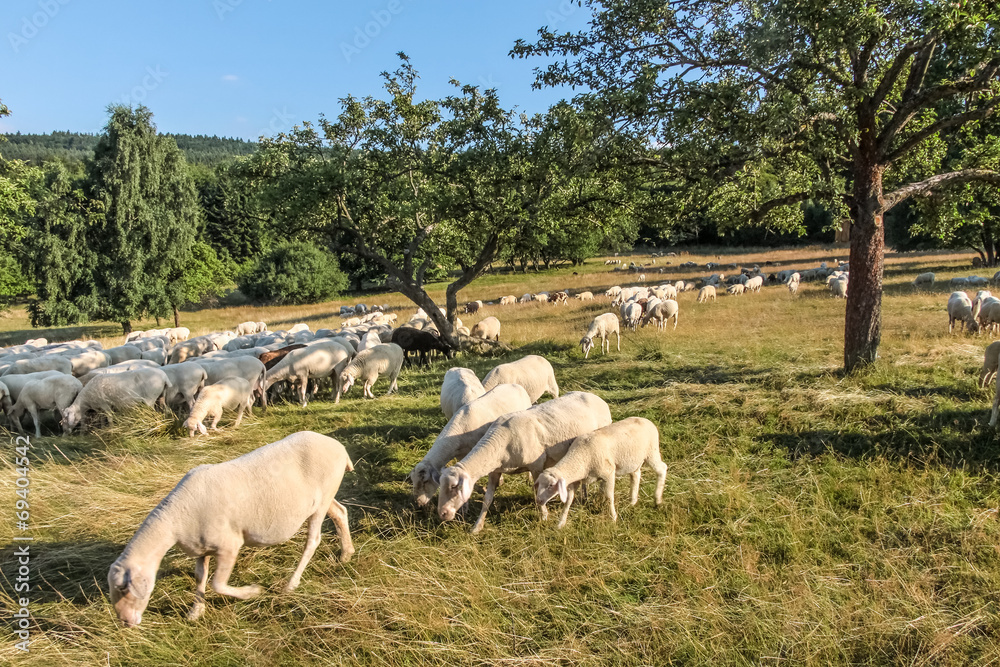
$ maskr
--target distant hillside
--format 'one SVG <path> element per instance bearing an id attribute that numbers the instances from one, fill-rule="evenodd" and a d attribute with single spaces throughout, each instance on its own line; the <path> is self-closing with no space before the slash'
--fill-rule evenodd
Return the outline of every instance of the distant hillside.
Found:
<path id="1" fill-rule="evenodd" d="M 19 133 L 5 134 L 7 141 L 0 142 L 0 153 L 4 158 L 25 160 L 33 164 L 39 164 L 44 161 L 56 157 L 71 161 L 81 161 L 92 156 L 93 150 L 98 140 L 98 135 L 69 132 L 53 132 L 49 134 L 25 134 Z M 252 154 L 256 147 L 256 143 L 239 139 L 200 135 L 166 134 L 174 139 L 190 163 L 213 165 L 235 156 Z"/>

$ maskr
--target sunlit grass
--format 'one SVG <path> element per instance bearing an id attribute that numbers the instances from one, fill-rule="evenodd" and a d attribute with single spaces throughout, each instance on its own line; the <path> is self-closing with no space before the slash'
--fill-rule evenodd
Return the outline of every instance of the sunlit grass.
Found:
<path id="1" fill-rule="evenodd" d="M 466 324 L 494 314 L 502 321 L 501 340 L 518 349 L 509 358 L 536 352 L 552 360 L 562 390 L 591 390 L 607 400 L 615 417 L 644 416 L 658 424 L 668 473 L 663 507 L 652 506 L 652 475 L 645 475 L 639 506 L 627 508 L 627 483 L 618 486 L 619 523 L 611 523 L 599 492 L 573 510 L 567 529 L 540 524 L 524 476 L 506 479 L 482 533 L 473 537 L 463 521 L 443 525 L 410 502 L 405 476 L 445 423 L 436 396 L 447 364 L 403 371 L 399 394 L 366 402 L 356 390 L 337 406 L 323 399 L 301 407 L 283 403 L 208 438 L 188 439 L 162 416 L 139 411 L 90 436 L 44 437 L 33 449 L 32 497 L 35 642 L 26 656 L 5 641 L 0 659 L 27 664 L 513 664 L 704 665 L 986 665 L 1000 661 L 1000 547 L 997 434 L 986 427 L 993 392 L 975 387 L 983 349 L 990 338 L 947 334 L 947 278 L 975 274 L 962 255 L 931 253 L 888 257 L 881 361 L 853 377 L 841 374 L 844 301 L 833 299 L 822 284 L 806 283 L 795 298 L 782 287 L 697 305 L 694 292 L 681 294 L 678 329 L 624 332 L 621 351 L 584 360 L 577 343 L 594 315 L 612 310 L 608 301 L 488 306 Z M 126 631 L 117 625 L 106 596 L 106 571 L 149 510 L 195 465 L 226 460 L 304 428 L 330 434 L 344 442 L 356 466 L 338 495 L 348 506 L 357 554 L 349 565 L 338 564 L 333 530 L 326 524 L 322 543 L 295 594 L 278 594 L 300 555 L 304 536 L 271 548 L 243 549 L 233 580 L 238 585 L 259 581 L 267 593 L 246 603 L 210 594 L 207 615 L 195 624 L 183 619 L 193 599 L 193 562 L 178 552 L 168 554 L 142 627 Z M 462 293 L 463 301 L 569 288 L 597 292 L 636 278 L 593 262 L 536 274 L 487 276 Z M 337 326 L 342 301 L 308 307 L 223 309 L 182 314 L 182 324 L 199 333 L 261 318 L 276 328 L 304 320 L 313 328 Z M 847 257 L 845 249 L 811 248 L 731 254 L 724 250 L 656 260 L 664 274 L 647 273 L 647 283 L 706 275 L 708 270 L 677 270 L 682 261 L 775 262 L 801 269 Z M 11 549 L 3 550 L 1 604 L 12 607 Z M 403 320 L 414 309 L 397 295 L 366 296 L 349 300 L 395 305 Z M 908 282 L 924 269 L 937 271 L 940 286 L 915 294 Z M 10 336 L 32 336 L 17 312 L 0 323 Z M 454 361 L 484 374 L 497 360 L 464 357 Z M 106 345 L 122 342 L 113 324 L 94 331 Z M 13 512 L 13 478 L 6 475 L 0 489 Z M 11 544 L 13 521 L 1 521 L 0 542 Z M 478 512 L 481 493 L 475 492 L 469 513 Z M 1 456 L 10 471 L 11 449 Z"/>

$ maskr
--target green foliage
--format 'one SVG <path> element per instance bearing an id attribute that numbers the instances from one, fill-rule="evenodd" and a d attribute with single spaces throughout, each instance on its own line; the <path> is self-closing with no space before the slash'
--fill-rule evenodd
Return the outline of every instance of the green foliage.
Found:
<path id="1" fill-rule="evenodd" d="M 255 268 L 241 280 L 240 288 L 248 297 L 257 302 L 280 305 L 319 303 L 334 298 L 347 288 L 347 278 L 340 270 L 334 257 L 327 252 L 307 242 L 286 242 L 277 245 L 262 257 Z"/>
<path id="2" fill-rule="evenodd" d="M 190 259 L 183 269 L 180 276 L 177 280 L 177 290 L 176 305 L 187 304 L 198 304 L 208 297 L 222 296 L 233 282 L 232 276 L 211 246 L 202 241 L 198 241 L 193 244 Z"/>
<path id="3" fill-rule="evenodd" d="M 259 187 L 252 175 L 244 173 L 243 162 L 238 160 L 217 165 L 213 170 L 202 167 L 192 171 L 205 221 L 204 236 L 220 257 L 238 264 L 254 262 L 271 246 L 272 221 L 260 208 L 255 198 L 255 189 Z"/>

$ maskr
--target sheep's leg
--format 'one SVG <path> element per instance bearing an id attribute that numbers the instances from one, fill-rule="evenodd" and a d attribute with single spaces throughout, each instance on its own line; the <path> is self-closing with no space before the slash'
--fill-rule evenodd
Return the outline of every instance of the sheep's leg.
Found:
<path id="1" fill-rule="evenodd" d="M 613 521 L 617 521 L 617 511 L 616 511 L 614 494 L 615 488 L 615 479 L 614 470 L 613 470 L 603 478 L 605 494 L 607 498 L 611 515 Z"/>
<path id="2" fill-rule="evenodd" d="M 239 426 L 241 422 L 245 408 L 245 404 L 241 404 L 238 409 L 236 419 L 233 425 L 234 428 Z"/>
<path id="3" fill-rule="evenodd" d="M 647 462 L 655 471 L 657 475 L 657 480 L 655 494 L 655 504 L 658 506 L 662 504 L 662 496 L 664 489 L 666 473 L 667 473 L 667 466 L 658 456 L 654 459 L 647 460 Z"/>
<path id="4" fill-rule="evenodd" d="M 617 341 L 617 349 L 620 353 L 620 342 L 621 338 L 620 337 L 620 331 L 616 331 Z M 608 347 L 610 353 L 610 342 L 609 340 Z"/>
<path id="5" fill-rule="evenodd" d="M 198 620 L 203 614 L 205 610 L 205 599 L 208 574 L 209 556 L 204 555 L 196 559 L 195 568 L 196 579 L 195 602 L 188 614 L 187 619 L 193 621 Z"/>
<path id="6" fill-rule="evenodd" d="M 637 504 L 638 500 L 639 491 L 641 475 L 641 467 L 631 474 L 632 485 L 631 492 L 631 505 L 633 506 Z"/>
<path id="7" fill-rule="evenodd" d="M 307 402 L 308 376 L 304 377 L 298 377 L 299 387 L 299 397 L 301 405 L 303 408 L 307 406 Z"/>
<path id="8" fill-rule="evenodd" d="M 287 593 L 292 591 L 300 585 L 301 577 L 305 568 L 312 557 L 321 540 L 321 527 L 325 512 L 321 510 L 309 517 L 307 537 L 305 547 L 299 562 L 291 577 L 282 591 Z"/>
<path id="9" fill-rule="evenodd" d="M 36 433 L 36 437 L 41 437 L 40 425 L 40 421 L 37 406 L 32 403 L 27 404 L 27 408 L 33 420 L 35 428 Z"/>
<path id="10" fill-rule="evenodd" d="M 557 528 L 562 528 L 566 525 L 571 505 L 574 503 L 576 484 L 571 484 L 567 491 L 567 500 L 564 506 Z"/>
<path id="11" fill-rule="evenodd" d="M 344 506 L 334 499 L 326 512 L 334 524 L 341 542 L 341 549 L 340 562 L 345 563 L 349 561 L 355 552 L 350 534 L 347 509 Z"/>
<path id="12" fill-rule="evenodd" d="M 998 420 L 998 416 L 1000 416 L 1000 381 L 998 385 L 993 403 L 991 419 L 988 426 L 992 427 L 996 426 Z"/>
<path id="13" fill-rule="evenodd" d="M 262 588 L 258 585 L 251 585 L 239 587 L 229 586 L 228 582 L 234 567 L 239 549 L 242 545 L 242 540 L 234 540 L 233 544 L 218 549 L 216 553 L 217 563 L 215 572 L 212 579 L 212 588 L 219 594 L 246 600 L 256 596 L 262 592 Z"/>
<path id="14" fill-rule="evenodd" d="M 471 532 L 476 533 L 480 532 L 483 528 L 485 524 L 485 520 L 488 509 L 492 502 L 496 489 L 499 484 L 501 473 L 490 473 L 489 480 L 485 492 L 481 512 L 479 517 Z"/>
<path id="15" fill-rule="evenodd" d="M 391 375 L 390 382 L 390 386 L 386 394 L 387 395 L 399 390 L 398 389 L 397 381 L 399 373 L 399 369 L 396 369 L 394 373 Z"/>
<path id="16" fill-rule="evenodd" d="M 221 407 L 216 411 L 211 414 L 213 419 L 209 428 L 214 431 L 218 430 L 218 424 L 220 420 L 222 415 L 222 411 Z"/>

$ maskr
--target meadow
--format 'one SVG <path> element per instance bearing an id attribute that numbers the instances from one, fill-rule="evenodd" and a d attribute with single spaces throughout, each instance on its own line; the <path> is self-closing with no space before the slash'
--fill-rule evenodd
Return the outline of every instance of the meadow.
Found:
<path id="1" fill-rule="evenodd" d="M 357 387 L 337 406 L 324 396 L 305 407 L 282 402 L 210 437 L 186 439 L 168 417 L 150 411 L 132 413 L 87 436 L 33 438 L 31 458 L 32 641 L 29 654 L 18 651 L 8 614 L 0 662 L 30 665 L 720 665 L 988 665 L 1000 662 L 1000 458 L 996 432 L 987 426 L 994 389 L 976 386 L 983 350 L 992 338 L 947 332 L 947 277 L 973 275 L 968 254 L 912 253 L 887 256 L 881 358 L 872 368 L 847 376 L 841 372 L 845 301 L 833 299 L 823 284 L 805 282 L 796 298 L 781 286 L 697 305 L 694 291 L 680 295 L 679 327 L 624 332 L 620 350 L 583 359 L 578 342 L 594 315 L 611 310 L 609 300 L 488 307 L 465 323 L 496 314 L 511 353 L 491 358 L 464 355 L 401 373 L 398 394 L 384 398 L 385 380 L 375 386 L 376 400 L 363 400 Z M 600 493 L 574 506 L 565 530 L 539 520 L 524 476 L 505 480 L 480 535 L 469 534 L 483 495 L 474 491 L 466 517 L 445 524 L 412 502 L 406 476 L 445 424 L 437 398 L 443 374 L 452 365 L 472 367 L 481 377 L 495 364 L 533 353 L 552 362 L 562 391 L 588 390 L 607 400 L 615 419 L 641 415 L 657 423 L 668 472 L 663 506 L 652 505 L 654 475 L 645 472 L 638 506 L 628 507 L 628 479 L 617 485 L 619 521 L 612 523 Z M 184 620 L 194 592 L 194 562 L 175 550 L 167 554 L 141 627 L 123 629 L 107 599 L 107 570 L 146 515 L 192 466 L 230 459 L 301 429 L 339 438 L 356 464 L 337 495 L 349 511 L 356 556 L 342 566 L 332 525 L 326 520 L 321 544 L 294 594 L 278 594 L 300 557 L 305 531 L 283 545 L 242 550 L 231 584 L 261 583 L 264 595 L 242 602 L 209 592 L 207 613 L 198 623 Z M 243 320 L 266 320 L 273 330 L 306 321 L 313 329 L 337 325 L 340 303 L 387 303 L 405 320 L 415 308 L 399 295 L 383 294 L 304 307 L 215 309 L 181 314 L 192 335 L 231 327 Z M 483 277 L 461 293 L 464 301 L 563 289 L 595 291 L 636 281 L 595 259 L 581 267 Z M 677 269 L 685 260 L 808 268 L 846 256 L 845 248 L 811 247 L 785 250 L 701 250 L 657 261 L 646 283 L 706 275 L 706 269 Z M 0 452 L 0 544 L 0 605 L 14 608 L 14 447 Z M 55 341 L 81 335 L 120 345 L 120 326 L 104 323 L 58 331 L 31 330 L 21 310 L 0 319 L 0 343 L 10 345 L 41 334 Z M 918 293 L 909 286 L 915 274 L 935 270 L 940 285 Z M 443 301 L 443 284 L 431 294 Z"/>

